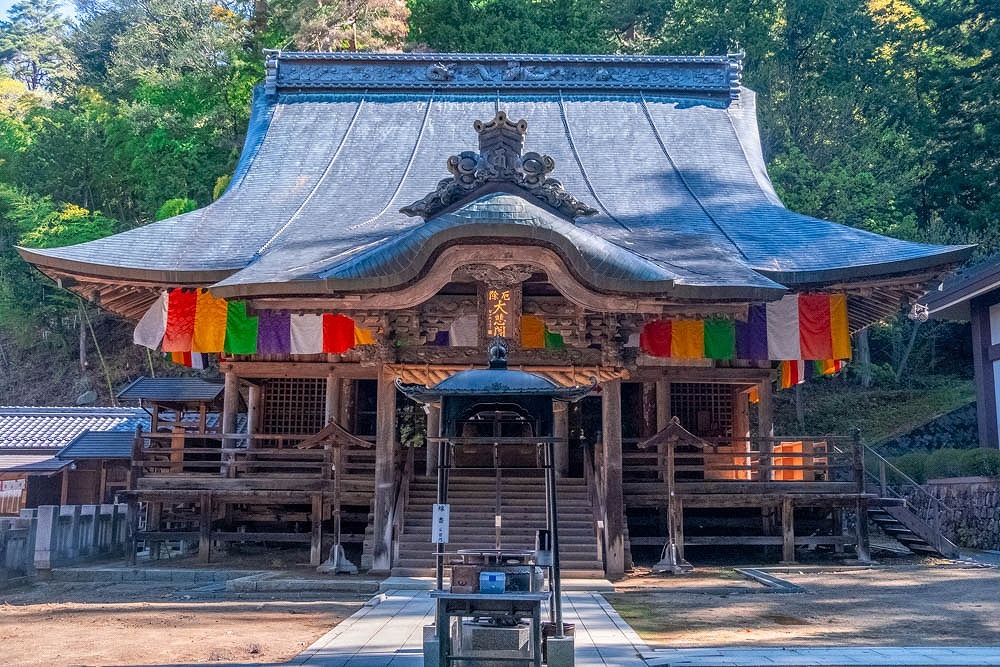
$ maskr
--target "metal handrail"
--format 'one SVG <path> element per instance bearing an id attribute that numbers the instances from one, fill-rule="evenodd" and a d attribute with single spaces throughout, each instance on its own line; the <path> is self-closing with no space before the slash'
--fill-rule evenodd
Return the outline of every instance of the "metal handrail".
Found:
<path id="1" fill-rule="evenodd" d="M 890 470 L 901 478 L 908 484 L 935 503 L 939 508 L 949 512 L 954 511 L 948 505 L 925 489 L 921 484 L 917 482 L 879 453 L 868 445 L 863 444 L 865 453 L 870 454 L 879 461 L 879 473 L 877 474 L 865 467 L 865 475 L 878 483 L 881 491 L 892 493 L 895 497 L 906 500 L 905 496 L 888 485 L 886 471 Z"/>

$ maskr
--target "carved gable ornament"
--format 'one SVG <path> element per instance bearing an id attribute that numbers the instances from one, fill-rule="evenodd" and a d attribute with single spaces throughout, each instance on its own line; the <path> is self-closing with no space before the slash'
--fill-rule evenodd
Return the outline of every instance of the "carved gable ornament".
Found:
<path id="1" fill-rule="evenodd" d="M 420 215 L 426 220 L 435 216 L 448 207 L 478 190 L 491 184 L 511 184 L 571 219 L 597 214 L 596 210 L 581 202 L 565 191 L 559 180 L 547 177 L 555 168 L 554 158 L 534 152 L 522 153 L 528 123 L 524 120 L 513 123 L 504 111 L 498 111 L 494 119 L 486 123 L 476 119 L 474 127 L 479 136 L 479 152 L 467 151 L 448 157 L 447 166 L 453 177 L 441 180 L 436 189 L 422 199 L 401 209 L 402 213 L 412 216 Z"/>

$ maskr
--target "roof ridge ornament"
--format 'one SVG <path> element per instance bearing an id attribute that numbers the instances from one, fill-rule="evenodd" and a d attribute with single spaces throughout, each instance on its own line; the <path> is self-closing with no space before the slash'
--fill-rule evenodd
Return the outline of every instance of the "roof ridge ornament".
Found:
<path id="1" fill-rule="evenodd" d="M 491 121 L 476 120 L 473 125 L 479 136 L 479 152 L 465 151 L 447 158 L 447 166 L 453 177 L 441 180 L 435 190 L 419 200 L 401 209 L 402 213 L 411 216 L 420 215 L 426 220 L 434 217 L 451 205 L 479 189 L 494 183 L 506 183 L 514 185 L 571 219 L 597 214 L 597 210 L 583 203 L 565 191 L 560 181 L 547 177 L 556 167 L 552 157 L 534 152 L 523 153 L 524 140 L 527 130 L 527 122 L 523 119 L 513 123 L 504 111 L 498 111 Z"/>

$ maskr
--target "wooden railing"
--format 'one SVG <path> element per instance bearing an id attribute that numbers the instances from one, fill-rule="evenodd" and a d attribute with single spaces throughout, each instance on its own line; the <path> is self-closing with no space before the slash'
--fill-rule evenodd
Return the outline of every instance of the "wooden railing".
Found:
<path id="1" fill-rule="evenodd" d="M 395 468 L 396 480 L 393 503 L 390 511 L 389 524 L 391 528 L 393 537 L 392 541 L 393 547 L 392 560 L 393 564 L 399 557 L 399 550 L 400 539 L 404 532 L 405 518 L 405 511 L 409 498 L 410 482 L 413 476 L 414 462 L 414 447 L 403 447 L 397 460 Z"/>
<path id="2" fill-rule="evenodd" d="M 599 442 L 592 446 L 583 446 L 584 463 L 583 468 L 594 521 L 594 528 L 598 543 L 598 554 L 602 563 L 606 563 L 606 550 L 604 530 L 607 521 L 606 488 L 603 466 L 598 463 L 600 457 L 597 448 L 603 445 Z"/>
<path id="3" fill-rule="evenodd" d="M 699 439 L 698 444 L 678 442 L 645 449 L 628 448 L 628 444 L 637 444 L 637 439 L 627 440 L 623 463 L 626 480 L 641 481 L 651 476 L 666 481 L 668 468 L 672 468 L 672 482 L 679 484 L 718 483 L 745 483 L 749 482 L 774 484 L 797 482 L 857 483 L 859 471 L 859 451 L 850 437 L 785 436 L 769 438 L 751 438 Z"/>
<path id="4" fill-rule="evenodd" d="M 334 468 L 339 467 L 342 474 L 370 474 L 374 465 L 374 451 L 332 447 L 301 449 L 294 446 L 311 436 L 284 434 L 238 434 L 160 433 L 138 432 L 133 449 L 132 463 L 134 479 L 149 475 L 168 475 L 175 474 L 217 476 L 229 478 L 256 476 L 306 477 L 332 480 Z M 336 449 L 344 450 L 334 455 Z"/>

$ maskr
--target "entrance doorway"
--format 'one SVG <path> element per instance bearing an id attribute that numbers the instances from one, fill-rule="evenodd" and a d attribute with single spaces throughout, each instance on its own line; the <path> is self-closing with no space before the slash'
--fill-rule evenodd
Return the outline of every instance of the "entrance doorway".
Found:
<path id="1" fill-rule="evenodd" d="M 457 420 L 452 469 L 459 475 L 506 476 L 541 476 L 540 446 L 532 440 L 538 429 L 537 419 L 533 418 L 524 408 L 511 404 L 490 404 L 475 406 Z"/>

